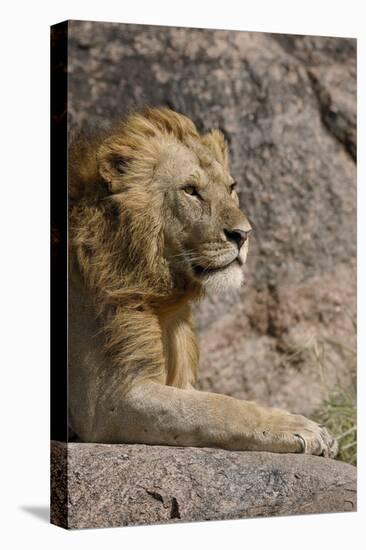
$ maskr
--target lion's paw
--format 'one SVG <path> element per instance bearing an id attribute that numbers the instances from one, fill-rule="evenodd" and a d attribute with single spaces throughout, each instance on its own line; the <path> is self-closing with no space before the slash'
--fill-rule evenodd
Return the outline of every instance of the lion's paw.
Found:
<path id="1" fill-rule="evenodd" d="M 273 414 L 271 414 L 269 420 L 268 433 L 273 433 L 274 439 L 281 452 L 295 452 L 315 455 L 333 458 L 337 455 L 338 449 L 337 441 L 333 438 L 326 428 L 310 420 L 303 416 L 292 414 L 282 411 L 273 410 Z"/>
<path id="2" fill-rule="evenodd" d="M 302 447 L 301 451 L 306 454 L 312 454 L 332 458 L 336 457 L 338 450 L 338 445 L 336 440 L 331 435 L 326 428 L 315 423 L 312 423 L 315 425 L 311 428 L 303 428 L 293 435 L 301 440 Z"/>

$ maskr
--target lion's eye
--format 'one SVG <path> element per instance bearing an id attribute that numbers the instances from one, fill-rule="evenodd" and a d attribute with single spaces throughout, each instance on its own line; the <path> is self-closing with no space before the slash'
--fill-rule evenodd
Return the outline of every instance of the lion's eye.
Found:
<path id="1" fill-rule="evenodd" d="M 230 186 L 230 194 L 231 194 L 235 191 L 237 186 L 237 182 L 233 182 Z"/>
<path id="2" fill-rule="evenodd" d="M 184 192 L 189 195 L 197 197 L 201 199 L 201 197 L 197 189 L 194 185 L 187 185 L 187 186 L 183 188 Z"/>
<path id="3" fill-rule="evenodd" d="M 119 158 L 118 157 L 115 161 L 115 167 L 117 171 L 119 174 L 123 174 L 125 172 L 126 168 L 126 163 L 125 159 Z"/>

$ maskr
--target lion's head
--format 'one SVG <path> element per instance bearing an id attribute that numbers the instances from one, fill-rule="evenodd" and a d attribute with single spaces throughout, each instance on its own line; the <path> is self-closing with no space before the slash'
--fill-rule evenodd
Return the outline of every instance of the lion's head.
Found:
<path id="1" fill-rule="evenodd" d="M 140 113 L 131 115 L 95 147 L 95 155 L 88 154 L 89 169 L 83 167 L 83 156 L 79 154 L 73 156 L 79 175 L 77 185 L 70 183 L 76 198 L 82 199 L 84 220 L 82 233 L 75 223 L 79 260 L 87 269 L 102 270 L 105 279 L 99 283 L 107 286 L 112 283 L 115 292 L 120 285 L 137 287 L 160 287 L 165 293 L 180 289 L 199 288 L 226 288 L 240 285 L 243 280 L 243 268 L 248 248 L 248 237 L 251 227 L 246 216 L 241 212 L 233 178 L 229 173 L 227 147 L 222 132 L 216 129 L 201 136 L 190 119 L 167 108 L 149 108 Z M 94 282 L 98 278 L 95 273 L 92 278 Z M 84 227 L 89 223 L 89 233 Z"/>

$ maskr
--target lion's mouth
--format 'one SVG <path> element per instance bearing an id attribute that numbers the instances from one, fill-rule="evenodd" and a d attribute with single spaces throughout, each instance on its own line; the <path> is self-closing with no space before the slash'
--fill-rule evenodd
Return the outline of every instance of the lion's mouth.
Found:
<path id="1" fill-rule="evenodd" d="M 222 272 L 229 268 L 230 267 L 235 264 L 242 266 L 243 262 L 239 255 L 235 259 L 226 264 L 222 266 L 212 268 L 199 265 L 193 265 L 193 269 L 196 276 L 200 277 L 200 278 L 217 273 Z"/>

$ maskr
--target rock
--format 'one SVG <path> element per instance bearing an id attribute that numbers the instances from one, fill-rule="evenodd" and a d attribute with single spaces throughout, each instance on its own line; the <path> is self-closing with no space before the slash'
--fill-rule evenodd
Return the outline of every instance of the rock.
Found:
<path id="1" fill-rule="evenodd" d="M 356 269 L 356 43 L 354 39 L 163 27 L 72 21 L 69 26 L 69 120 L 72 127 L 107 126 L 127 112 L 145 105 L 167 105 L 191 117 L 201 131 L 220 126 L 230 143 L 232 173 L 237 181 L 241 204 L 255 226 L 247 264 L 247 284 L 240 292 L 221 296 L 211 296 L 197 308 L 197 325 L 201 346 L 201 369 L 199 387 L 281 406 L 310 414 L 324 397 L 319 365 L 300 352 L 290 364 L 286 356 L 313 343 L 328 346 L 325 369 L 330 374 L 329 385 L 349 383 L 351 363 L 344 350 L 356 340 L 351 321 L 355 318 Z M 329 346 L 330 339 L 341 345 Z"/>
<path id="2" fill-rule="evenodd" d="M 334 271 L 311 277 L 301 283 L 263 291 L 251 292 L 229 312 L 206 325 L 199 335 L 202 352 L 199 379 L 199 389 L 223 393 L 241 399 L 248 399 L 272 406 L 289 409 L 294 412 L 311 415 L 321 401 L 326 397 L 330 387 L 348 387 L 351 383 L 355 368 L 356 331 L 351 328 L 351 313 L 356 307 L 356 288 L 352 282 L 353 262 L 348 267 L 340 263 Z M 213 316 L 215 308 L 211 304 Z"/>
<path id="3" fill-rule="evenodd" d="M 325 127 L 341 142 L 352 157 L 356 159 L 356 60 L 355 41 L 338 39 L 329 37 L 278 35 L 272 35 L 287 51 L 303 62 L 308 69 L 308 73 L 319 102 L 320 112 Z"/>
<path id="4" fill-rule="evenodd" d="M 51 522 L 71 529 L 174 522 L 179 521 L 183 522 L 314 513 L 356 511 L 356 470 L 353 466 L 333 460 L 307 455 L 285 455 L 255 452 L 233 452 L 216 449 L 171 447 L 136 445 L 117 445 L 53 442 L 51 449 L 52 499 Z"/>

